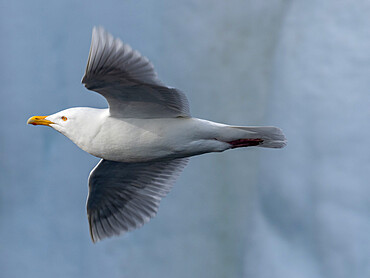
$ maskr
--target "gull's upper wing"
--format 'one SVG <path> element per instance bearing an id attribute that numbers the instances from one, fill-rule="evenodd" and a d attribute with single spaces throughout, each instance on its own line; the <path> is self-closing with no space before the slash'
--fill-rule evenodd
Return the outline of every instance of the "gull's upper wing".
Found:
<path id="1" fill-rule="evenodd" d="M 169 88 L 165 86 L 158 80 L 153 66 L 148 59 L 118 39 L 114 39 L 113 36 L 100 27 L 93 27 L 92 40 L 86 70 L 82 82 L 87 89 L 95 91 L 104 96 L 108 100 L 111 115 L 115 117 L 155 118 L 160 117 L 186 117 L 190 116 L 188 102 L 186 96 L 181 92 L 173 88 Z"/>
<path id="2" fill-rule="evenodd" d="M 91 172 L 89 178 L 89 194 L 87 202 L 87 211 L 91 237 L 93 242 L 137 228 L 147 222 L 156 214 L 161 198 L 165 196 L 170 190 L 176 178 L 187 164 L 188 158 L 181 158 L 179 159 L 156 162 L 134 163 L 129 163 L 115 162 L 102 159 L 98 164 Z"/>

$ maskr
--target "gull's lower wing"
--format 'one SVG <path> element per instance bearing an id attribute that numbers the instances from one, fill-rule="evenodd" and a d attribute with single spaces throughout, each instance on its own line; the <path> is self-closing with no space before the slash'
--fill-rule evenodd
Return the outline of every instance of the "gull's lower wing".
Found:
<path id="1" fill-rule="evenodd" d="M 82 82 L 87 89 L 95 91 L 104 96 L 108 100 L 111 115 L 115 117 L 155 118 L 156 117 L 186 117 L 190 116 L 188 102 L 185 94 L 173 88 L 169 88 L 165 86 L 158 80 L 153 66 L 148 59 L 118 39 L 114 39 L 113 36 L 100 27 L 94 27 L 88 61 L 85 73 Z"/>
<path id="2" fill-rule="evenodd" d="M 177 177 L 186 165 L 188 160 L 187 158 L 181 158 L 172 160 L 156 162 L 134 163 L 127 163 L 115 162 L 102 159 L 98 164 L 91 172 L 89 178 L 89 194 L 87 202 L 87 211 L 91 237 L 93 242 L 115 235 L 138 228 L 148 221 L 156 214 L 161 198 L 165 196 L 170 190 Z"/>

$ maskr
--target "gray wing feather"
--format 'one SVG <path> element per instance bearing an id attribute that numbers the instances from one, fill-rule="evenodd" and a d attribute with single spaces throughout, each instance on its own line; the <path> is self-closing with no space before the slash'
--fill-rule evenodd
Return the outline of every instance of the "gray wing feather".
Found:
<path id="1" fill-rule="evenodd" d="M 181 158 L 179 159 L 156 162 L 134 163 L 129 163 L 115 162 L 102 159 L 98 164 L 91 172 L 89 178 L 89 194 L 87 202 L 87 211 L 91 237 L 93 242 L 141 227 L 145 223 L 155 216 L 161 199 L 170 191 L 175 180 L 186 165 L 188 160 L 187 158 Z"/>
<path id="2" fill-rule="evenodd" d="M 169 88 L 162 84 L 159 80 L 153 66 L 148 59 L 118 39 L 114 39 L 113 36 L 100 27 L 94 27 L 93 30 L 91 46 L 85 74 L 82 81 L 86 88 L 97 92 L 104 96 L 108 101 L 111 115 L 115 117 L 128 117 L 145 118 L 168 117 L 190 117 L 188 100 L 183 93 L 173 88 Z"/>

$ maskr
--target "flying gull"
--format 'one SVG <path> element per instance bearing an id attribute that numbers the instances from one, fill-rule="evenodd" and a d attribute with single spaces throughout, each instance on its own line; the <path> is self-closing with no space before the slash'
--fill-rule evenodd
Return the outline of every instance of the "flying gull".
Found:
<path id="1" fill-rule="evenodd" d="M 87 89 L 97 92 L 106 98 L 110 108 L 102 109 L 83 107 L 70 108 L 48 116 L 33 116 L 28 120 L 28 124 L 49 126 L 61 133 L 71 140 L 79 147 L 90 154 L 102 159 L 91 172 L 88 179 L 89 191 L 87 202 L 87 212 L 91 238 L 93 242 L 138 228 L 155 216 L 161 199 L 169 192 L 175 180 L 187 163 L 189 157 L 211 152 L 222 152 L 229 149 L 253 146 L 272 148 L 281 148 L 285 146 L 286 138 L 278 127 L 252 127 L 227 125 L 191 117 L 187 97 L 177 89 L 168 87 L 159 80 L 153 66 L 149 60 L 120 40 L 115 38 L 101 27 L 94 27 L 92 34 L 92 41 L 86 69 L 82 82 Z"/>

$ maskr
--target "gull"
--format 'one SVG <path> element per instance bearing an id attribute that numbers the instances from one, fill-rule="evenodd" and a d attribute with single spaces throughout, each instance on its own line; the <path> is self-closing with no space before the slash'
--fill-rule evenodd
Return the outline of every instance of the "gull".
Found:
<path id="1" fill-rule="evenodd" d="M 49 126 L 64 135 L 86 152 L 101 159 L 91 172 L 88 179 L 89 190 L 86 207 L 91 238 L 94 242 L 138 228 L 156 215 L 160 201 L 170 190 L 177 177 L 186 165 L 189 157 L 212 152 L 222 152 L 229 149 L 254 146 L 269 148 L 283 148 L 286 144 L 286 138 L 278 127 L 233 126 L 191 117 L 187 98 L 181 91 L 164 85 L 158 78 L 153 66 L 147 58 L 107 32 L 101 27 L 93 27 L 92 40 L 86 69 L 82 81 L 86 88 L 104 96 L 108 103 L 109 108 L 103 109 L 84 107 L 70 108 L 48 116 L 34 116 L 28 119 L 28 124 Z"/>

